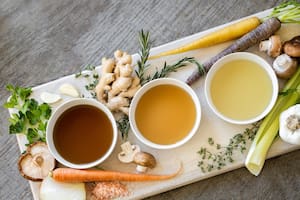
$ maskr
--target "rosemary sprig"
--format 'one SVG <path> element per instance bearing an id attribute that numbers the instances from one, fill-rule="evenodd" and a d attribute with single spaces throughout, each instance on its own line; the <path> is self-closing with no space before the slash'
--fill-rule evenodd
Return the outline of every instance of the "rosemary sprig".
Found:
<path id="1" fill-rule="evenodd" d="M 180 60 L 174 64 L 172 65 L 168 65 L 165 61 L 164 66 L 160 71 L 156 71 L 152 77 L 149 76 L 147 79 L 149 80 L 147 81 L 153 80 L 158 78 L 162 78 L 167 76 L 168 74 L 172 72 L 176 72 L 179 68 L 185 67 L 188 63 L 196 64 L 198 68 L 203 70 L 203 69 L 202 65 L 198 62 L 192 57 L 184 57 L 184 58 Z"/>
<path id="2" fill-rule="evenodd" d="M 212 138 L 208 138 L 208 144 L 212 147 L 214 147 L 217 152 L 215 153 L 212 152 L 205 147 L 201 147 L 198 153 L 200 156 L 200 160 L 198 163 L 198 165 L 203 173 L 208 172 L 209 172 L 216 169 L 220 170 L 228 164 L 234 162 L 234 160 L 233 156 L 238 152 L 242 153 L 241 154 L 245 152 L 247 148 L 247 144 L 253 140 L 257 131 L 259 127 L 260 122 L 255 122 L 257 123 L 253 123 L 251 127 L 244 130 L 243 133 L 239 133 L 233 136 L 230 140 L 228 145 L 223 147 L 219 144 L 215 143 L 215 142 Z"/>
<path id="3" fill-rule="evenodd" d="M 138 69 L 135 71 L 137 76 L 141 79 L 140 80 L 141 85 L 145 84 L 147 81 L 147 79 L 145 79 L 145 72 L 147 67 L 148 69 L 149 65 L 150 64 L 146 64 L 146 63 L 148 59 L 151 47 L 150 36 L 149 32 L 144 32 L 142 29 L 139 33 L 139 37 L 140 51 L 139 50 L 140 59 L 137 63 Z"/>

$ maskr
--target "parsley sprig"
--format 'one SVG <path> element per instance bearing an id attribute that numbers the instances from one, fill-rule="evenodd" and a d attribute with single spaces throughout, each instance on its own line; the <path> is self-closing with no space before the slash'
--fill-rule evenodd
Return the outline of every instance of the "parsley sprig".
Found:
<path id="1" fill-rule="evenodd" d="M 29 98 L 32 92 L 32 88 L 24 88 L 7 84 L 6 89 L 12 93 L 8 101 L 4 105 L 5 108 L 10 109 L 16 109 L 16 112 L 13 113 L 9 119 L 10 124 L 9 127 L 9 134 L 24 134 L 30 144 L 36 141 L 45 141 L 46 130 L 47 122 L 50 117 L 51 113 L 51 108 L 48 104 L 44 103 L 40 104 L 33 98 Z"/>

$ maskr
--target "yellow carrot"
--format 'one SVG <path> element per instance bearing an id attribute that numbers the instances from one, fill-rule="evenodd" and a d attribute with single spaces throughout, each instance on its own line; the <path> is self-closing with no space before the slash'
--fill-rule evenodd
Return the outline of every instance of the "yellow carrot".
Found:
<path id="1" fill-rule="evenodd" d="M 153 59 L 165 56 L 177 54 L 197 49 L 211 46 L 224 42 L 236 39 L 240 37 L 254 29 L 261 23 L 259 18 L 258 18 L 254 16 L 237 22 L 233 24 L 227 26 L 214 32 L 209 34 L 194 41 L 178 48 L 164 52 L 161 53 L 156 55 L 150 56 L 149 59 Z"/>

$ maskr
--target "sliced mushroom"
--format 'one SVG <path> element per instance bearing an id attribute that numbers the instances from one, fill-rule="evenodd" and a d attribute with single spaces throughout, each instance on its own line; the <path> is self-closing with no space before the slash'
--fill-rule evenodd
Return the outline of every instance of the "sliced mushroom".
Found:
<path id="1" fill-rule="evenodd" d="M 300 35 L 299 35 L 284 43 L 283 47 L 283 51 L 288 55 L 292 57 L 300 57 Z"/>
<path id="2" fill-rule="evenodd" d="M 268 55 L 274 58 L 280 55 L 282 46 L 280 36 L 278 35 L 273 35 L 268 39 L 270 40 L 267 40 L 260 42 L 259 46 L 259 50 L 262 51 L 266 51 Z"/>
<path id="3" fill-rule="evenodd" d="M 136 164 L 137 164 L 136 170 L 139 172 L 146 172 L 148 168 L 154 168 L 156 165 L 156 161 L 155 157 L 151 154 L 146 152 L 139 152 L 135 154 L 133 162 Z"/>
<path id="4" fill-rule="evenodd" d="M 293 58 L 286 54 L 282 54 L 275 59 L 273 63 L 273 68 L 276 74 L 279 78 L 287 79 L 291 77 L 296 72 L 297 68 L 297 60 Z"/>
<path id="5" fill-rule="evenodd" d="M 136 153 L 140 152 L 140 147 L 137 145 L 131 145 L 130 142 L 126 141 L 128 142 L 126 142 L 121 145 L 122 153 L 121 151 L 118 155 L 119 160 L 124 163 L 128 163 L 133 162 L 134 157 Z"/>
<path id="6" fill-rule="evenodd" d="M 22 176 L 27 179 L 34 181 L 42 181 L 42 179 L 46 177 L 49 173 L 49 172 L 53 170 L 55 166 L 55 160 L 54 158 L 49 151 L 47 146 L 46 143 L 42 142 L 38 142 L 34 143 L 28 147 L 26 153 L 22 154 L 20 158 L 18 164 L 19 170 Z"/>

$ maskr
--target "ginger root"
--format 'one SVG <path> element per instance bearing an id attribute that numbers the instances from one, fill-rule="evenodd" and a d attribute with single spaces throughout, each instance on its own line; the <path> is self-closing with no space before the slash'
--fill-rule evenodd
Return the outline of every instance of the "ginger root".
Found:
<path id="1" fill-rule="evenodd" d="M 106 105 L 111 111 L 118 112 L 122 112 L 128 116 L 129 105 L 130 100 L 141 86 L 139 78 L 135 76 L 134 78 L 132 74 L 134 71 L 132 64 L 132 59 L 131 55 L 127 53 L 120 50 L 117 50 L 114 54 L 114 58 L 109 59 L 103 58 L 102 61 L 102 70 L 100 79 L 95 89 L 96 95 L 98 100 Z"/>

